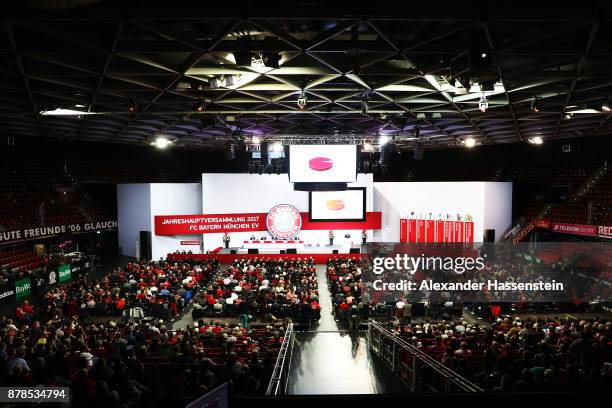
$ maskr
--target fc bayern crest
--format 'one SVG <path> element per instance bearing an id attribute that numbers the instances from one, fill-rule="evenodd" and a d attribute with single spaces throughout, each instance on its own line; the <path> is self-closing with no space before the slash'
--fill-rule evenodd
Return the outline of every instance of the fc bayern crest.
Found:
<path id="1" fill-rule="evenodd" d="M 302 220 L 300 212 L 293 206 L 285 204 L 281 204 L 272 208 L 268 213 L 266 219 L 266 225 L 269 232 L 274 238 L 286 239 L 295 237 L 301 229 L 302 225 Z"/>

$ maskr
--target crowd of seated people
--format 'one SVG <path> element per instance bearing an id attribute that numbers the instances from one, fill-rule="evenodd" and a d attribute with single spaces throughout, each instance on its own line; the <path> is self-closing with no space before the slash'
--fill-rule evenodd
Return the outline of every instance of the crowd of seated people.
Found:
<path id="1" fill-rule="evenodd" d="M 466 378 L 475 382 L 486 391 L 503 392 L 548 391 L 562 390 L 607 389 L 612 385 L 612 323 L 597 320 L 586 321 L 551 319 L 521 321 L 518 317 L 514 320 L 498 318 L 489 328 L 477 324 L 471 325 L 466 322 L 436 321 L 396 326 L 393 332 Z"/>
<path id="2" fill-rule="evenodd" d="M 218 260 L 205 260 L 194 263 L 142 262 L 128 264 L 124 267 L 117 268 L 99 280 L 82 277 L 70 284 L 57 287 L 44 295 L 42 310 L 46 319 L 58 314 L 70 318 L 75 315 L 85 320 L 92 315 L 119 315 L 138 307 L 144 314 L 159 317 L 171 318 L 179 314 L 198 290 L 201 281 L 211 276 L 218 267 Z"/>
<path id="3" fill-rule="evenodd" d="M 367 322 L 373 309 L 370 304 L 371 300 L 368 293 L 364 290 L 365 285 L 362 278 L 362 266 L 360 260 L 356 258 L 330 258 L 327 262 L 327 275 L 332 302 L 336 315 L 342 324 L 346 325 L 350 329 L 358 329 L 361 322 Z"/>
<path id="4" fill-rule="evenodd" d="M 55 315 L 50 319 L 33 320 L 28 326 L 4 317 L 0 317 L 0 383 L 6 386 L 19 387 L 45 386 L 49 387 L 70 386 L 73 406 L 118 407 L 135 407 L 162 406 L 170 401 L 188 402 L 227 380 L 232 395 L 251 395 L 264 393 L 275 363 L 279 348 L 283 340 L 284 328 L 267 326 L 257 329 L 243 329 L 217 323 L 200 321 L 192 326 L 176 331 L 168 330 L 164 324 L 124 322 L 103 324 L 85 323 L 75 315 L 71 317 Z"/>
<path id="5" fill-rule="evenodd" d="M 313 258 L 277 260 L 262 257 L 253 259 L 238 259 L 217 274 L 210 284 L 201 292 L 194 307 L 194 316 L 211 315 L 240 316 L 242 327 L 248 327 L 248 321 L 253 317 L 261 317 L 272 319 L 290 318 L 297 322 L 308 323 L 318 320 L 320 313 L 320 307 L 318 301 L 318 287 L 314 261 Z"/>

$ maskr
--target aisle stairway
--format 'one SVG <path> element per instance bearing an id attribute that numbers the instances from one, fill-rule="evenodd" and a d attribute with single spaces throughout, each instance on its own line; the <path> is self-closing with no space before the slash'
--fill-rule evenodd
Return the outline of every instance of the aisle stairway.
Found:
<path id="1" fill-rule="evenodd" d="M 318 265 L 317 270 L 321 316 L 319 323 L 312 332 L 296 333 L 296 340 L 292 358 L 288 389 L 288 394 L 299 395 L 328 394 L 369 394 L 406 392 L 405 388 L 393 374 L 377 360 L 374 360 L 366 344 L 365 333 L 347 333 L 340 330 L 332 312 L 332 304 L 324 265 Z"/>

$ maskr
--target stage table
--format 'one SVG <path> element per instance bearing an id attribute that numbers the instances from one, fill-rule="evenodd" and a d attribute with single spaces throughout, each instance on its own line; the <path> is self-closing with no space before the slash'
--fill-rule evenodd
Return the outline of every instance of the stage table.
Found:
<path id="1" fill-rule="evenodd" d="M 242 248 L 247 249 L 252 249 L 250 248 L 266 250 L 283 249 L 304 249 L 304 241 L 298 240 L 246 240 L 243 244 Z"/>

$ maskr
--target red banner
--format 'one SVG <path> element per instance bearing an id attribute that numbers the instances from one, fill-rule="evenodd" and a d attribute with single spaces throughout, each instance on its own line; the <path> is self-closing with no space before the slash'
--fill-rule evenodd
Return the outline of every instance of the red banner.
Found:
<path id="1" fill-rule="evenodd" d="M 436 232 L 436 241 L 434 242 L 441 243 L 445 242 L 444 227 L 444 221 L 442 220 L 437 220 L 436 222 L 435 220 Z"/>
<path id="2" fill-rule="evenodd" d="M 155 215 L 154 220 L 154 235 L 180 235 L 213 233 L 266 231 L 266 221 L 267 213 L 244 213 L 240 214 L 207 214 L 185 215 Z M 372 230 L 381 229 L 382 217 L 382 212 L 366 212 L 366 221 L 360 222 L 309 222 L 307 213 L 301 213 L 302 221 L 302 230 Z"/>
<path id="3" fill-rule="evenodd" d="M 473 244 L 474 240 L 474 222 L 470 221 L 466 221 L 465 224 L 465 242 L 469 244 Z"/>
<path id="4" fill-rule="evenodd" d="M 417 228 L 416 219 L 409 219 L 408 222 L 408 243 L 416 243 L 417 241 Z"/>
<path id="5" fill-rule="evenodd" d="M 421 219 L 417 219 L 416 222 L 417 242 L 421 243 L 425 243 L 426 242 L 425 229 L 425 220 Z"/>
<path id="6" fill-rule="evenodd" d="M 464 242 L 465 234 L 465 229 L 464 225 L 465 225 L 464 221 L 455 221 L 455 242 L 459 242 L 460 243 Z"/>
<path id="7" fill-rule="evenodd" d="M 444 238 L 445 238 L 444 242 L 449 243 L 455 242 L 454 241 L 454 221 L 445 221 L 444 224 Z"/>
<path id="8" fill-rule="evenodd" d="M 608 238 L 612 238 L 612 226 L 599 226 L 598 229 L 598 236 Z"/>
<path id="9" fill-rule="evenodd" d="M 407 241 L 407 220 L 403 218 L 401 218 L 400 221 L 400 243 L 406 243 Z"/>
<path id="10" fill-rule="evenodd" d="M 434 243 L 435 241 L 435 221 L 433 220 L 427 220 L 426 223 L 426 242 L 429 243 Z"/>
<path id="11" fill-rule="evenodd" d="M 596 236 L 598 231 L 597 226 L 591 225 L 572 224 L 566 223 L 560 223 L 552 222 L 552 231 L 560 233 L 564 233 L 580 235 L 592 236 Z"/>

